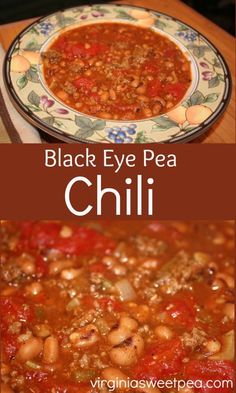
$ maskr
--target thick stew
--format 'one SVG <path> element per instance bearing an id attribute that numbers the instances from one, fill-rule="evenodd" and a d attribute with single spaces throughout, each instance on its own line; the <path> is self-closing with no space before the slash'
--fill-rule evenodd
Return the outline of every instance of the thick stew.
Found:
<path id="1" fill-rule="evenodd" d="M 108 386 L 91 385 L 100 379 L 104 381 L 120 380 L 147 381 L 200 380 L 202 387 L 178 390 L 183 393 L 233 393 L 233 386 L 218 385 L 224 381 L 232 382 L 234 378 L 233 361 L 234 335 L 233 331 L 234 315 L 234 264 L 234 227 L 232 222 L 125 222 L 88 222 L 80 224 L 42 221 L 38 222 L 3 222 L 1 226 L 1 339 L 2 378 L 1 393 L 40 393 L 109 393 Z M 116 392 L 177 393 L 176 387 L 166 387 L 120 388 Z M 218 383 L 217 387 L 209 388 L 206 383 L 210 380 Z"/>
<path id="2" fill-rule="evenodd" d="M 190 62 L 174 42 L 150 29 L 121 23 L 100 23 L 79 27 L 64 32 L 58 37 L 43 55 L 44 76 L 50 90 L 67 105 L 79 111 L 89 115 L 107 119 L 123 120 L 142 119 L 158 115 L 166 112 L 178 104 L 185 94 L 191 83 Z"/>

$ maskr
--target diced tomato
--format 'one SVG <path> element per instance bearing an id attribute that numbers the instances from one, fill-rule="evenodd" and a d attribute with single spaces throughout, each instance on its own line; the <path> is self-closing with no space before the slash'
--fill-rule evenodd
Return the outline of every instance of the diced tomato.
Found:
<path id="1" fill-rule="evenodd" d="M 114 248 L 115 244 L 112 240 L 93 229 L 83 227 L 79 227 L 75 229 L 75 230 L 72 236 L 68 238 L 59 238 L 55 240 L 54 244 L 54 248 L 64 253 L 68 254 L 72 254 L 79 255 L 88 253 L 91 251 L 101 253 L 106 252 Z"/>
<path id="2" fill-rule="evenodd" d="M 43 292 L 38 293 L 40 294 L 35 295 L 32 297 L 31 298 L 31 302 L 34 304 L 45 304 L 47 300 L 47 296 L 46 296 L 45 292 L 41 291 Z M 36 311 L 36 315 L 37 317 L 37 313 Z"/>
<path id="3" fill-rule="evenodd" d="M 53 244 L 55 237 L 56 239 L 59 235 L 61 227 L 61 224 L 53 222 L 52 223 L 46 222 L 25 222 L 21 224 L 21 233 L 20 240 L 18 245 L 20 249 L 28 248 L 33 249 L 42 249 L 46 247 L 51 247 L 49 246 Z"/>
<path id="4" fill-rule="evenodd" d="M 15 322 L 29 322 L 33 320 L 34 314 L 32 306 L 24 304 L 24 299 L 20 297 L 1 297 L 0 300 L 1 322 L 1 330 L 3 343 L 3 351 L 8 360 L 15 356 L 16 352 L 19 347 L 19 343 L 18 343 L 16 334 L 10 334 L 8 330 L 11 325 Z"/>
<path id="5" fill-rule="evenodd" d="M 176 325 L 182 326 L 186 329 L 188 330 L 192 330 L 194 326 L 195 322 L 196 314 L 194 307 L 194 303 L 193 298 L 189 297 L 184 300 L 180 298 L 179 299 L 178 296 L 165 303 L 164 301 L 163 308 L 163 309 L 167 314 L 169 318 L 168 322 L 173 323 Z"/>
<path id="6" fill-rule="evenodd" d="M 87 54 L 91 57 L 94 56 L 96 56 L 105 52 L 109 49 L 108 48 L 105 44 L 99 43 L 95 43 L 90 46 L 90 48 L 86 49 Z"/>
<path id="7" fill-rule="evenodd" d="M 186 90 L 187 86 L 185 84 L 177 82 L 178 83 L 168 84 L 165 87 L 166 92 L 171 94 L 177 99 L 178 99 L 182 98 Z"/>
<path id="8" fill-rule="evenodd" d="M 156 64 L 152 62 L 147 62 L 144 64 L 144 68 L 143 69 L 145 73 L 152 74 L 157 74 L 158 70 L 158 68 Z"/>
<path id="9" fill-rule="evenodd" d="M 84 44 L 82 43 L 70 44 L 66 38 L 64 37 L 63 36 L 61 40 L 60 38 L 56 44 L 56 49 L 57 49 L 61 52 L 67 57 L 69 58 L 76 57 L 88 58 L 94 56 L 100 55 L 108 50 L 108 48 L 105 44 L 97 43 L 91 44 L 89 48 L 86 48 Z"/>
<path id="10" fill-rule="evenodd" d="M 154 97 L 159 95 L 162 89 L 161 83 L 158 79 L 154 79 L 154 80 L 148 82 L 147 89 L 147 95 L 150 97 Z"/>
<path id="11" fill-rule="evenodd" d="M 67 41 L 66 37 L 62 36 L 56 41 L 55 46 L 55 48 L 59 50 L 60 51 L 64 51 L 64 50 L 68 45 L 68 39 Z"/>
<path id="12" fill-rule="evenodd" d="M 39 250 L 47 248 L 53 248 L 64 253 L 78 255 L 85 254 L 91 251 L 101 253 L 107 252 L 114 248 L 115 244 L 111 239 L 90 228 L 82 227 L 72 227 L 73 234 L 69 237 L 65 238 L 60 237 L 61 224 L 57 223 L 44 222 L 42 223 L 35 222 L 23 226 L 18 247 L 20 249 L 28 249 Z M 45 270 L 46 266 L 43 265 L 43 261 L 39 262 L 39 271 Z"/>
<path id="13" fill-rule="evenodd" d="M 133 376 L 139 380 L 157 380 L 163 378 L 172 376 L 177 374 L 181 372 L 183 365 L 182 361 L 186 354 L 180 339 L 178 337 L 163 343 L 158 343 L 152 346 L 148 349 L 146 353 L 139 361 L 138 365 L 134 367 L 133 372 Z"/>
<path id="14" fill-rule="evenodd" d="M 36 268 L 36 273 L 38 277 L 42 277 L 47 275 L 48 271 L 48 266 L 47 264 L 42 257 L 38 255 L 36 258 L 36 264 L 35 262 Z"/>
<path id="15" fill-rule="evenodd" d="M 85 57 L 87 52 L 86 51 L 84 44 L 82 44 L 78 43 L 70 47 L 68 53 L 71 52 L 74 57 Z"/>
<path id="16" fill-rule="evenodd" d="M 202 360 L 190 360 L 186 365 L 184 374 L 184 378 L 190 380 L 194 381 L 201 380 L 203 387 L 195 388 L 196 393 L 234 393 L 234 388 L 229 386 L 211 387 L 207 385 L 207 381 L 224 381 L 222 380 L 232 381 L 232 385 L 235 381 L 234 366 L 233 362 L 225 360 Z"/>
<path id="17" fill-rule="evenodd" d="M 166 51 L 165 49 L 165 54 L 166 58 L 170 58 L 173 59 L 178 53 L 176 49 L 167 49 Z"/>
<path id="18" fill-rule="evenodd" d="M 2 315 L 2 318 L 3 322 L 8 323 L 8 321 L 13 322 L 13 321 L 28 322 L 32 321 L 32 320 L 34 316 L 34 312 L 31 305 L 25 304 L 25 300 L 23 298 L 19 297 L 3 297 L 1 298 L 0 299 L 0 307 Z"/>
<path id="19" fill-rule="evenodd" d="M 17 335 L 9 334 L 5 333 L 2 338 L 3 346 L 2 344 L 3 351 L 7 359 L 10 360 L 14 357 L 15 357 L 17 351 L 19 347 L 19 344 L 17 340 Z"/>
<path id="20" fill-rule="evenodd" d="M 81 77 L 77 79 L 76 79 L 73 83 L 76 88 L 80 89 L 85 92 L 88 91 L 89 91 L 93 88 L 94 84 L 94 82 L 90 79 L 85 77 Z"/>

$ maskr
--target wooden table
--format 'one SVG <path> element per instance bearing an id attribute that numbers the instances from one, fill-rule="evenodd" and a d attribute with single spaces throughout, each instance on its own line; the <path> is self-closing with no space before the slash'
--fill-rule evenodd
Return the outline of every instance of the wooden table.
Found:
<path id="1" fill-rule="evenodd" d="M 180 1 L 178 0 L 127 0 L 125 1 L 116 1 L 119 3 L 123 3 L 141 6 L 154 9 L 158 11 L 163 12 L 178 18 L 191 25 L 210 39 L 224 56 L 230 68 L 233 79 L 233 94 L 229 105 L 223 117 L 204 135 L 199 138 L 194 140 L 194 142 L 209 143 L 235 143 L 235 69 L 235 42 L 234 38 L 222 29 Z M 0 28 L 0 39 L 5 49 L 7 49 L 14 38 L 20 31 L 28 25 L 33 22 L 33 19 L 2 25 Z"/>

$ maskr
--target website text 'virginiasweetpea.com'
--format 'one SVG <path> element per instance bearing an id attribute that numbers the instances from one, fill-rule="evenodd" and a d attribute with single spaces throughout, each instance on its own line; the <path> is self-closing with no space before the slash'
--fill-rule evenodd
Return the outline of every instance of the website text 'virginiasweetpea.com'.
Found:
<path id="1" fill-rule="evenodd" d="M 219 389 L 219 393 L 221 392 L 221 389 L 233 389 L 234 382 L 230 379 L 220 380 L 215 379 L 213 380 L 181 380 L 175 378 L 171 380 L 137 380 L 127 377 L 127 379 L 121 379 L 117 378 L 109 380 L 102 379 L 98 377 L 95 381 L 90 381 L 92 387 L 95 388 L 102 389 L 107 388 L 111 392 L 121 389 L 137 389 L 144 392 L 150 389 L 175 389 L 177 392 L 183 388 L 196 389 L 208 388 L 209 389 Z"/>

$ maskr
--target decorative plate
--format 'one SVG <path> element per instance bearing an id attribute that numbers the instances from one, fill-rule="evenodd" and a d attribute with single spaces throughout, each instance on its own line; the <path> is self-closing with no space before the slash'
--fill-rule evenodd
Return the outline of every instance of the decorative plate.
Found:
<path id="1" fill-rule="evenodd" d="M 147 9 L 125 5 L 113 4 L 81 6 L 64 10 L 50 15 L 40 19 L 19 34 L 12 44 L 6 56 L 4 68 L 4 75 L 6 86 L 15 106 L 26 119 L 37 127 L 59 139 L 70 142 L 127 143 L 149 143 L 153 142 L 166 143 L 186 142 L 197 137 L 208 129 L 225 110 L 230 97 L 231 89 L 231 80 L 229 70 L 222 56 L 208 40 L 198 32 L 189 26 L 169 16 Z M 191 61 L 192 74 L 193 78 L 190 88 L 181 103 L 176 107 L 165 114 L 143 120 L 131 121 L 106 120 L 86 115 L 68 107 L 51 93 L 44 82 L 40 62 L 40 54 L 61 31 L 69 26 L 76 27 L 81 24 L 113 20 L 146 26 L 166 36 L 177 44 Z M 20 62 L 16 62 L 14 56 L 20 56 Z"/>

